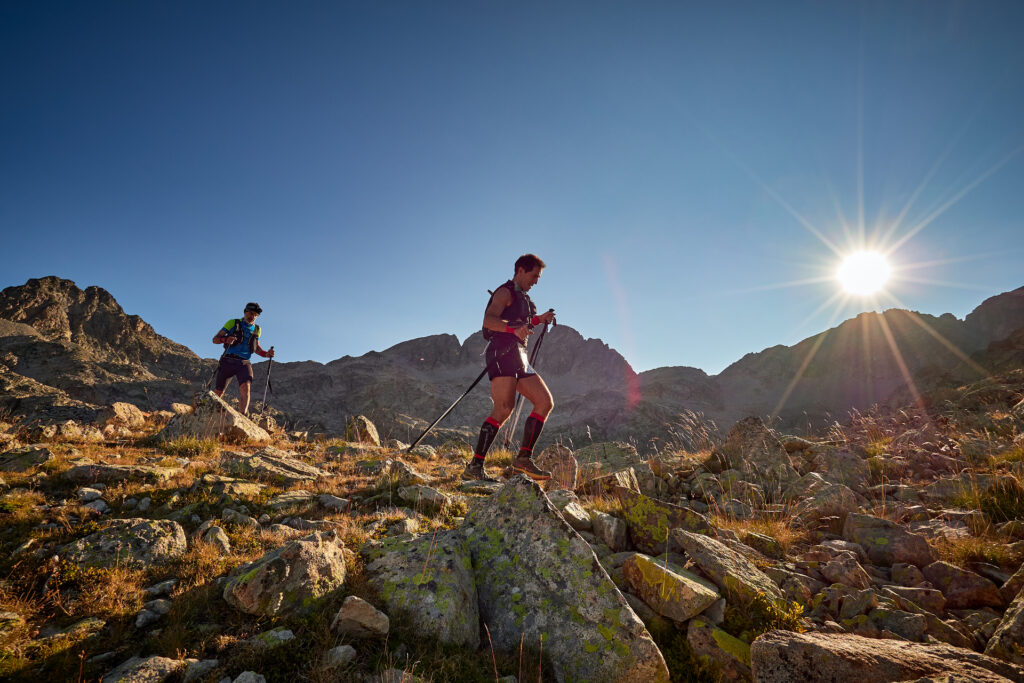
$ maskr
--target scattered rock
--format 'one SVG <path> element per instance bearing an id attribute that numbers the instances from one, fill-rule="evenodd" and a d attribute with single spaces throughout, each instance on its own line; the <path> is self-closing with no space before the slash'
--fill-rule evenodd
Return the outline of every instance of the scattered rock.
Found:
<path id="1" fill-rule="evenodd" d="M 50 461 L 57 457 L 46 447 L 29 446 L 7 451 L 0 455 L 0 471 L 21 473 Z"/>
<path id="2" fill-rule="evenodd" d="M 152 483 L 160 483 L 181 472 L 181 468 L 144 465 L 123 465 L 99 463 L 100 464 L 83 464 L 75 466 L 66 471 L 63 476 L 73 482 L 81 483 L 137 481 Z"/>
<path id="3" fill-rule="evenodd" d="M 742 474 L 744 479 L 755 482 L 763 486 L 767 497 L 771 502 L 780 497 L 783 490 L 799 478 L 799 474 L 793 466 L 789 455 L 777 437 L 763 422 L 759 417 L 747 417 L 737 422 L 730 431 L 724 442 L 713 451 L 712 458 L 721 469 L 736 469 Z"/>
<path id="4" fill-rule="evenodd" d="M 362 415 L 358 415 L 350 419 L 346 425 L 345 432 L 345 440 L 353 442 L 369 443 L 379 447 L 381 443 L 377 428 L 369 419 Z"/>
<path id="5" fill-rule="evenodd" d="M 719 628 L 701 619 L 691 619 L 687 629 L 687 641 L 697 658 L 713 662 L 720 673 L 722 681 L 751 681 L 751 666 L 750 645 Z"/>
<path id="6" fill-rule="evenodd" d="M 278 647 L 296 639 L 296 637 L 292 631 L 282 627 L 274 629 L 257 634 L 248 641 L 255 646 L 268 649 L 272 649 Z"/>
<path id="7" fill-rule="evenodd" d="M 847 516 L 843 529 L 843 539 L 860 544 L 865 550 L 873 563 L 888 566 L 901 562 L 923 567 L 936 561 L 935 553 L 924 537 L 909 532 L 899 525 L 888 520 L 858 513 L 852 513 Z"/>
<path id="8" fill-rule="evenodd" d="M 942 592 L 946 599 L 946 609 L 958 609 L 978 607 L 993 607 L 1002 608 L 1004 604 L 1003 599 L 996 585 L 976 573 L 965 570 L 943 561 L 938 561 L 923 567 L 922 573 L 929 582 Z"/>
<path id="9" fill-rule="evenodd" d="M 140 519 L 113 519 L 102 529 L 65 546 L 58 552 L 68 560 L 82 566 L 109 568 L 117 565 L 135 568 L 144 568 L 162 563 L 182 555 L 186 552 L 187 543 L 184 531 L 178 522 Z"/>
<path id="10" fill-rule="evenodd" d="M 986 645 L 985 654 L 1010 662 L 1017 665 L 1024 666 L 1024 593 L 1022 591 L 1010 605 L 994 633 Z"/>
<path id="11" fill-rule="evenodd" d="M 450 497 L 438 490 L 432 487 L 416 485 L 400 487 L 398 492 L 401 499 L 419 511 L 430 513 L 439 513 L 452 503 Z"/>
<path id="12" fill-rule="evenodd" d="M 622 571 L 633 592 L 657 613 L 678 622 L 684 622 L 699 614 L 720 599 L 718 589 L 710 582 L 661 558 L 654 558 L 638 553 L 628 558 L 622 566 Z"/>
<path id="13" fill-rule="evenodd" d="M 248 614 L 275 616 L 307 612 L 315 608 L 322 598 L 342 586 L 346 575 L 346 569 L 343 544 L 333 532 L 316 533 L 291 541 L 256 560 L 236 568 L 224 585 L 223 597 L 229 604 Z"/>
<path id="14" fill-rule="evenodd" d="M 348 596 L 331 624 L 331 629 L 343 635 L 359 638 L 370 638 L 386 636 L 389 631 L 389 617 L 369 603 L 356 596 Z"/>
<path id="15" fill-rule="evenodd" d="M 691 533 L 681 529 L 673 529 L 670 535 L 669 549 L 682 548 L 705 574 L 725 593 L 727 598 L 747 603 L 761 593 L 769 599 L 783 600 L 784 596 L 778 587 L 748 559 L 721 542 L 704 535 Z"/>
<path id="16" fill-rule="evenodd" d="M 154 437 L 159 441 L 170 441 L 183 437 L 193 437 L 201 439 L 222 439 L 229 442 L 252 444 L 270 441 L 270 435 L 211 391 L 207 392 L 197 398 L 194 410 L 188 414 L 178 414 Z"/>
<path id="17" fill-rule="evenodd" d="M 576 458 L 568 447 L 558 444 L 546 447 L 536 459 L 537 465 L 540 469 L 550 471 L 553 475 L 547 487 L 551 490 L 556 489 L 575 490 L 577 486 L 579 466 Z"/>
<path id="18" fill-rule="evenodd" d="M 145 417 L 141 410 L 133 404 L 122 402 L 115 402 L 105 408 L 101 409 L 97 416 L 96 423 L 102 426 L 107 425 L 113 425 L 125 427 L 135 430 L 145 426 Z"/>
<path id="19" fill-rule="evenodd" d="M 139 657 L 132 657 L 104 675 L 102 679 L 104 683 L 161 683 L 170 679 L 189 664 L 183 660 L 175 660 L 164 657 L 153 656 L 144 659 Z"/>
<path id="20" fill-rule="evenodd" d="M 1024 679 L 1024 670 L 996 659 L 972 651 L 943 644 L 925 644 L 824 633 L 796 633 L 785 631 L 771 631 L 757 638 L 752 644 L 751 655 L 753 678 L 759 683 L 787 683 L 821 681 L 905 681 L 920 677 L 931 677 L 943 674 L 955 674 L 975 681 L 992 683 Z"/>
<path id="21" fill-rule="evenodd" d="M 698 533 L 710 533 L 713 527 L 705 517 L 695 511 L 652 498 L 625 488 L 617 488 L 614 492 L 621 506 L 622 512 L 628 527 L 630 539 L 635 547 L 642 552 L 652 555 L 659 555 L 665 551 L 670 529 L 679 528 Z"/>
<path id="22" fill-rule="evenodd" d="M 321 662 L 321 668 L 327 670 L 345 666 L 352 662 L 356 656 L 356 651 L 351 645 L 343 645 L 332 648 L 326 652 Z"/>
<path id="23" fill-rule="evenodd" d="M 594 511 L 591 516 L 593 532 L 599 540 L 614 552 L 626 551 L 630 546 L 628 539 L 626 523 L 617 517 L 600 511 Z"/>
<path id="24" fill-rule="evenodd" d="M 259 478 L 286 485 L 313 482 L 327 475 L 323 471 L 298 459 L 297 454 L 288 452 L 272 447 L 267 447 L 252 455 L 229 451 L 222 451 L 222 462 L 227 471 L 237 476 Z"/>

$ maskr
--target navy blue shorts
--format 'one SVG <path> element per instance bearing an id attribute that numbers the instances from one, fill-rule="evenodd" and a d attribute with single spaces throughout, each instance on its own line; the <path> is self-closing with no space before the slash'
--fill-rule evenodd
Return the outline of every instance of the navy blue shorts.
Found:
<path id="1" fill-rule="evenodd" d="M 529 364 L 526 349 L 523 345 L 515 342 L 509 343 L 502 340 L 494 340 L 489 343 L 485 356 L 490 381 L 498 377 L 513 377 L 517 379 L 536 375 L 535 371 Z"/>

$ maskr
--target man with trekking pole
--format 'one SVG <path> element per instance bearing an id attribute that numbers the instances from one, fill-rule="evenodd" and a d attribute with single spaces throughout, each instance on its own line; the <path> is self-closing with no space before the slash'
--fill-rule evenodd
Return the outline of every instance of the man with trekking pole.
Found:
<path id="1" fill-rule="evenodd" d="M 531 366 L 526 355 L 527 340 L 537 325 L 553 323 L 555 317 L 553 309 L 539 315 L 527 292 L 536 284 L 546 264 L 534 254 L 524 254 L 515 263 L 514 277 L 497 288 L 492 295 L 485 311 L 482 333 L 489 343 L 486 352 L 487 372 L 491 383 L 492 411 L 483 423 L 473 457 L 466 465 L 462 475 L 463 480 L 496 481 L 486 475 L 484 464 L 487 452 L 501 427 L 513 411 L 517 392 L 533 403 L 533 409 L 525 424 L 521 449 L 512 464 L 513 471 L 539 481 L 550 479 L 552 473 L 539 469 L 532 459 L 533 450 L 553 406 L 553 399 L 544 381 Z"/>
<path id="2" fill-rule="evenodd" d="M 274 349 L 264 350 L 260 345 L 261 329 L 254 322 L 263 310 L 256 302 L 250 302 L 244 307 L 243 318 L 228 320 L 212 339 L 214 344 L 223 344 L 225 350 L 219 361 L 214 392 L 221 397 L 232 376 L 237 379 L 239 386 L 239 412 L 247 414 L 250 398 L 250 389 L 254 374 L 249 358 L 253 353 L 266 358 L 274 358 Z"/>

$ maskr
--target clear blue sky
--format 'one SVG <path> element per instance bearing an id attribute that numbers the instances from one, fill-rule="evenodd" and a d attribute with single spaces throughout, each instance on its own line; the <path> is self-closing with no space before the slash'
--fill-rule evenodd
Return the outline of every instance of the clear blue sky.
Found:
<path id="1" fill-rule="evenodd" d="M 209 338 L 250 299 L 263 304 L 264 343 L 277 345 L 280 360 L 329 360 L 444 331 L 464 338 L 479 327 L 488 290 L 506 279 L 520 253 L 535 251 L 550 265 L 532 295 L 542 308 L 555 307 L 561 321 L 618 349 L 637 370 L 688 364 L 715 373 L 746 353 L 798 341 L 864 309 L 894 303 L 853 300 L 840 310 L 826 303 L 838 290 L 833 280 L 780 288 L 774 285 L 829 276 L 838 258 L 819 236 L 845 252 L 865 236 L 889 234 L 895 268 L 916 265 L 888 288 L 896 299 L 916 311 L 965 315 L 985 297 L 1024 285 L 1024 154 L 1012 154 L 1024 144 L 1024 3 L 1012 2 L 433 2 L 391 0 L 384 2 L 4 2 L 0 15 L 0 288 L 51 274 L 104 288 L 163 334 L 209 357 L 220 353 Z"/>

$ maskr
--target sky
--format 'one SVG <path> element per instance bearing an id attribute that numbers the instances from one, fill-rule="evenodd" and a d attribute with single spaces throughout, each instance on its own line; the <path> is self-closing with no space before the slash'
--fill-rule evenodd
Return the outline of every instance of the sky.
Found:
<path id="1" fill-rule="evenodd" d="M 3 2 L 0 14 L 0 289 L 51 274 L 108 290 L 125 309 L 206 358 L 220 355 L 210 338 L 251 299 L 262 304 L 263 346 L 275 345 L 278 361 L 328 361 L 439 333 L 465 337 L 479 329 L 489 290 L 508 279 L 517 256 L 533 251 L 549 265 L 531 295 L 541 309 L 554 308 L 560 321 L 619 350 L 637 371 L 670 365 L 696 366 L 713 375 L 748 352 L 800 341 L 863 311 L 897 307 L 962 317 L 987 297 L 1024 285 L 1024 48 L 1019 36 L 1024 4 L 1017 2 L 532 2 L 399 0 L 355 2 Z M 867 247 L 886 252 L 894 277 L 877 297 L 846 297 L 833 275 L 844 255 Z"/>

